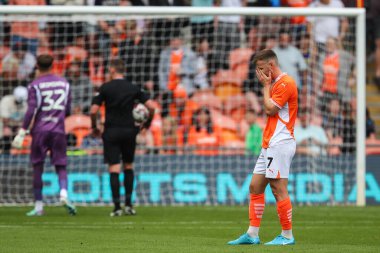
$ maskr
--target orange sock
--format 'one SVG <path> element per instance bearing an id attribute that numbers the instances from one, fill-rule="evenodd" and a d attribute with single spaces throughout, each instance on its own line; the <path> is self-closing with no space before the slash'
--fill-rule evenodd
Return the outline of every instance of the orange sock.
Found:
<path id="1" fill-rule="evenodd" d="M 288 198 L 281 201 L 277 202 L 277 210 L 281 225 L 283 230 L 291 230 L 292 228 L 292 206 L 289 196 Z"/>
<path id="2" fill-rule="evenodd" d="M 265 197 L 264 193 L 260 194 L 250 194 L 249 213 L 250 226 L 259 227 L 260 227 L 260 224 L 264 210 L 265 204 Z"/>

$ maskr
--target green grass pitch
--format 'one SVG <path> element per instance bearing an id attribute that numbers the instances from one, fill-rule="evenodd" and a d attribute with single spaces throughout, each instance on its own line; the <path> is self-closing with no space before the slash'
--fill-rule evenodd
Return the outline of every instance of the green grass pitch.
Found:
<path id="1" fill-rule="evenodd" d="M 170 253 L 203 252 L 208 253 L 233 252 L 237 253 L 246 252 L 345 252 L 380 252 L 380 207 L 293 207 L 293 229 L 297 244 L 293 246 L 269 246 L 259 245 L 227 246 L 226 242 L 237 237 L 248 228 L 247 207 L 243 206 L 222 206 L 218 207 L 204 206 L 187 206 L 183 207 L 137 207 L 138 215 L 109 218 L 110 207 L 78 207 L 78 216 L 72 217 L 68 216 L 62 207 L 45 207 L 45 217 L 26 217 L 25 214 L 31 207 L 0 207 L 0 252 L 100 252 L 129 252 Z M 263 243 L 270 240 L 280 233 L 280 226 L 274 206 L 267 206 L 262 223 L 260 234 Z"/>

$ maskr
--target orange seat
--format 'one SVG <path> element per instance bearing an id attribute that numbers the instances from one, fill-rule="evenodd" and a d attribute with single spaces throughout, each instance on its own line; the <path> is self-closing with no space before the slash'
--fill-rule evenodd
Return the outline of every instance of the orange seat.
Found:
<path id="1" fill-rule="evenodd" d="M 212 78 L 212 84 L 214 88 L 215 94 L 217 96 L 224 101 L 227 97 L 237 95 L 242 93 L 241 88 L 243 81 L 243 79 L 233 71 L 231 70 L 219 70 Z"/>
<path id="2" fill-rule="evenodd" d="M 213 95 L 212 91 L 198 91 L 194 93 L 191 99 L 192 100 L 198 104 L 201 107 L 205 106 L 206 107 L 210 109 L 212 109 L 220 111 L 222 110 L 222 103 L 221 99 L 214 94 Z"/>
<path id="3" fill-rule="evenodd" d="M 229 57 L 229 63 L 230 69 L 234 70 L 238 65 L 244 64 L 249 65 L 249 62 L 253 52 L 253 50 L 249 48 L 238 48 L 231 51 Z"/>
<path id="4" fill-rule="evenodd" d="M 224 102 L 224 111 L 226 114 L 230 114 L 233 110 L 241 108 L 245 108 L 247 105 L 246 97 L 241 94 L 237 94 L 239 95 L 229 96 Z"/>
<path id="5" fill-rule="evenodd" d="M 221 133 L 222 139 L 222 143 L 225 143 L 239 141 L 239 136 L 237 134 L 236 130 L 228 129 L 222 129 Z"/>
<path id="6" fill-rule="evenodd" d="M 87 136 L 90 132 L 91 124 L 91 120 L 89 116 L 78 114 L 74 115 L 72 115 L 66 118 L 65 121 L 65 127 L 66 133 L 71 133 L 75 135 L 77 139 L 76 147 L 80 147 L 85 136 Z"/>
<path id="7" fill-rule="evenodd" d="M 232 69 L 237 76 L 243 80 L 246 80 L 248 78 L 249 70 L 249 64 L 247 64 L 243 63 L 245 64 L 241 64 L 237 65 L 234 69 Z"/>
<path id="8" fill-rule="evenodd" d="M 224 112 L 226 115 L 230 115 L 236 122 L 240 122 L 241 121 L 245 118 L 247 103 L 245 96 L 244 96 L 240 94 L 239 95 L 231 96 L 226 98 L 224 105 Z"/>
<path id="9" fill-rule="evenodd" d="M 229 65 L 231 70 L 235 72 L 235 74 L 241 78 L 243 80 L 247 79 L 249 70 L 249 65 L 251 57 L 253 50 L 249 48 L 239 48 L 230 52 L 229 61 Z"/>
<path id="10" fill-rule="evenodd" d="M 234 131 L 236 132 L 237 128 L 237 123 L 231 118 L 217 111 L 213 110 L 211 112 L 212 117 L 213 125 L 221 129 L 221 130 L 225 129 L 229 130 Z"/>
<path id="11" fill-rule="evenodd" d="M 236 140 L 232 140 L 227 142 L 226 142 L 222 145 L 222 149 L 221 153 L 225 155 L 241 155 L 245 154 L 245 143 L 244 141 Z"/>

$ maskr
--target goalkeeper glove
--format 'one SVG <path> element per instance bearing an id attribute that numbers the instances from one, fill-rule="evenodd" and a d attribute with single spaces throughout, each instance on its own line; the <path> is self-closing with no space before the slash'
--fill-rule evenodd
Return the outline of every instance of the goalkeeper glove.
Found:
<path id="1" fill-rule="evenodd" d="M 14 139 L 12 143 L 12 147 L 19 149 L 23 147 L 22 146 L 24 141 L 25 136 L 27 135 L 27 131 L 26 130 L 21 128 L 22 129 L 19 129 L 18 133 Z"/>

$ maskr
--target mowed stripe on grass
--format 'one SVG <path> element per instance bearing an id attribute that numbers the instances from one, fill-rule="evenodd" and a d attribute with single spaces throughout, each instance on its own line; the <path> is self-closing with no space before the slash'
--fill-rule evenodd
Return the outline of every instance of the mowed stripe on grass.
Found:
<path id="1" fill-rule="evenodd" d="M 25 213 L 31 208 L 23 207 L 0 207 L 0 252 L 151 252 L 173 252 L 177 253 L 192 252 L 342 252 L 380 252 L 380 234 L 378 229 L 380 225 L 380 207 L 294 207 L 294 233 L 297 245 L 284 247 L 252 246 L 227 246 L 226 242 L 236 238 L 246 231 L 248 224 L 247 206 L 185 206 L 183 207 L 137 207 L 138 215 L 109 218 L 110 207 L 79 207 L 79 212 L 77 216 L 71 217 L 66 214 L 63 208 L 57 207 L 47 207 L 45 211 L 46 215 L 42 217 L 26 217 Z M 275 206 L 266 206 L 260 234 L 262 242 L 270 241 L 281 232 Z"/>

